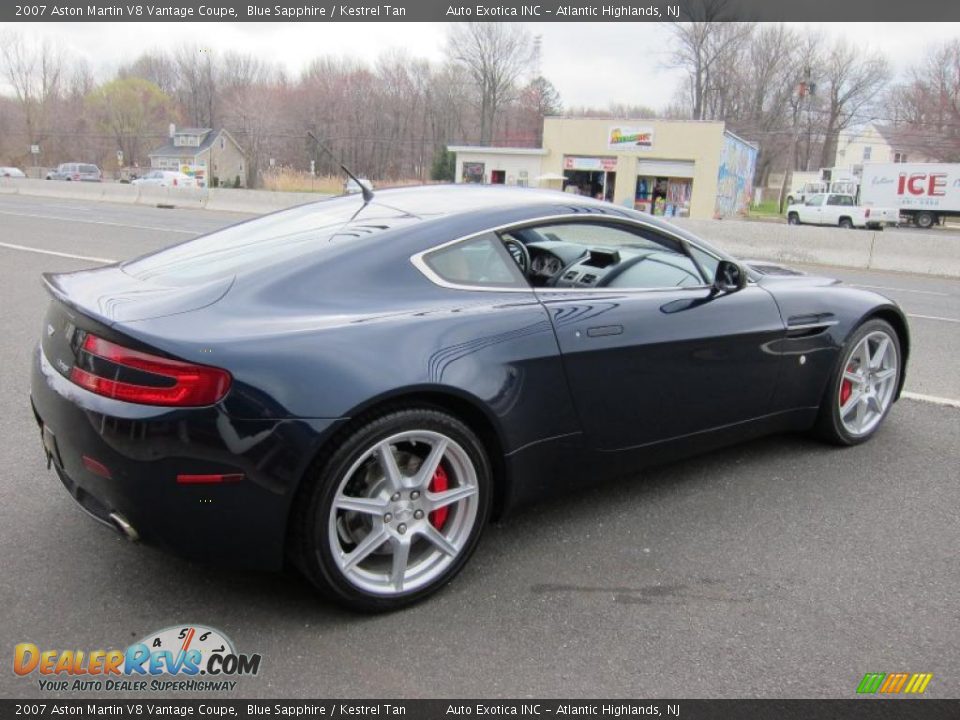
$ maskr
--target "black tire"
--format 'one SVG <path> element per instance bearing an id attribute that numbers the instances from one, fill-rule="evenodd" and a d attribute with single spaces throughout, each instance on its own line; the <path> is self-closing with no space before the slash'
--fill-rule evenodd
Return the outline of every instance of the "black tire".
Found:
<path id="1" fill-rule="evenodd" d="M 799 217 L 797 213 L 790 213 L 788 216 L 788 224 L 793 225 L 801 225 Z"/>
<path id="2" fill-rule="evenodd" d="M 865 442 L 871 438 L 882 425 L 893 405 L 903 368 L 903 357 L 899 337 L 893 327 L 882 319 L 871 319 L 860 325 L 849 337 L 841 350 L 822 399 L 814 432 L 823 440 L 842 446 L 851 446 Z M 843 373 L 850 361 L 850 355 L 864 337 L 879 330 L 888 335 L 896 351 L 897 365 L 897 373 L 894 382 L 894 394 L 885 409 L 880 419 L 872 429 L 861 435 L 854 435 L 847 430 L 841 420 L 839 402 Z"/>
<path id="3" fill-rule="evenodd" d="M 928 229 L 932 227 L 936 224 L 936 215 L 933 213 L 924 211 L 916 213 L 915 218 L 915 222 L 917 226 L 923 229 Z"/>
<path id="4" fill-rule="evenodd" d="M 436 592 L 460 572 L 472 554 L 489 519 L 492 505 L 492 475 L 490 462 L 483 445 L 474 432 L 457 418 L 439 410 L 428 408 L 404 408 L 369 417 L 334 441 L 331 454 L 320 460 L 298 496 L 292 519 L 294 560 L 306 577 L 329 598 L 348 609 L 370 613 L 396 610 L 413 604 Z M 379 442 L 396 434 L 415 430 L 439 433 L 452 440 L 464 450 L 476 474 L 478 504 L 474 520 L 463 546 L 447 567 L 425 586 L 388 595 L 379 594 L 360 587 L 350 580 L 334 558 L 328 531 L 333 502 L 347 473 L 358 460 Z"/>
<path id="5" fill-rule="evenodd" d="M 839 223 L 839 227 L 843 229 L 852 229 L 853 227 L 852 219 L 844 217 L 845 218 L 840 218 Z"/>

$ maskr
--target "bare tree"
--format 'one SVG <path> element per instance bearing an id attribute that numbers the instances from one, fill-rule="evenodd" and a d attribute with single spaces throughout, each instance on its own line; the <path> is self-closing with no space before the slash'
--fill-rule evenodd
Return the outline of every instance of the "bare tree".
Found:
<path id="1" fill-rule="evenodd" d="M 21 110 L 28 143 L 37 143 L 43 140 L 48 130 L 53 108 L 60 93 L 63 62 L 63 55 L 47 38 L 38 43 L 27 42 L 20 33 L 8 32 L 0 36 L 0 59 L 3 74 L 13 90 Z"/>
<path id="2" fill-rule="evenodd" d="M 493 138 L 498 113 L 502 107 L 513 98 L 519 78 L 529 68 L 534 56 L 534 46 L 531 36 L 521 25 L 513 24 L 476 22 L 451 25 L 448 33 L 446 49 L 448 58 L 466 69 L 478 94 L 480 122 L 480 144 L 489 145 Z"/>
<path id="3" fill-rule="evenodd" d="M 543 121 L 545 117 L 560 114 L 563 110 L 559 93 L 550 81 L 542 76 L 537 76 L 526 85 L 520 92 L 517 100 L 518 110 L 518 123 L 529 135 L 529 140 L 523 143 L 538 147 L 542 145 L 543 135 Z"/>
<path id="4" fill-rule="evenodd" d="M 733 21 L 731 0 L 701 0 L 689 6 L 689 21 L 672 24 L 676 44 L 670 63 L 674 67 L 682 68 L 687 74 L 687 90 L 691 117 L 696 120 L 708 119 L 708 106 L 713 102 L 722 101 L 728 84 L 715 76 L 735 65 L 738 52 L 753 31 L 753 24 Z"/>
<path id="5" fill-rule="evenodd" d="M 863 112 L 873 104 L 890 78 L 890 67 L 882 54 L 857 49 L 842 39 L 835 42 L 826 55 L 823 70 L 824 83 L 823 124 L 824 143 L 821 149 L 820 167 L 828 167 L 834 163 L 840 132 L 863 121 Z"/>
<path id="6" fill-rule="evenodd" d="M 174 60 L 177 73 L 177 85 L 180 102 L 184 109 L 187 121 L 193 123 L 197 126 L 215 128 L 218 124 L 218 94 L 219 70 L 212 51 L 193 45 L 184 45 L 178 50 Z"/>
<path id="7" fill-rule="evenodd" d="M 913 154 L 948 162 L 960 162 L 960 40 L 955 39 L 929 49 L 924 60 L 910 70 L 905 81 L 893 87 L 888 97 L 887 106 L 891 121 L 898 126 L 902 149 Z"/>

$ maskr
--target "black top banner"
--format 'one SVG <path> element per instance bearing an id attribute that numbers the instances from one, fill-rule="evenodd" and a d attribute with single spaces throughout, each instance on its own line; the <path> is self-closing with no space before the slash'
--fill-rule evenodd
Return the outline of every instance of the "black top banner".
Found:
<path id="1" fill-rule="evenodd" d="M 94 0 L 68 0 L 41 2 L 4 2 L 0 7 L 0 21 L 151 22 L 191 21 L 270 22 L 308 21 L 313 22 L 464 21 L 571 22 L 651 22 L 696 20 L 892 22 L 920 22 L 960 20 L 960 3 L 941 0 L 914 0 L 908 3 L 895 0 L 681 0 L 531 0 L 527 2 L 488 0 L 461 2 L 454 0 L 393 0 L 388 4 L 362 0 L 350 0 L 346 2 L 283 0 L 160 0 L 154 2 Z"/>

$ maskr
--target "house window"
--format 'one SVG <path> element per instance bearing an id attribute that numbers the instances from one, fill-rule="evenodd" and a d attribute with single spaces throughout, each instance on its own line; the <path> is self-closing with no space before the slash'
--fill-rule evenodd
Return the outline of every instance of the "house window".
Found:
<path id="1" fill-rule="evenodd" d="M 872 151 L 872 146 L 865 146 L 863 149 L 863 161 L 867 161 L 871 159 Z"/>
<path id="2" fill-rule="evenodd" d="M 193 135 L 176 135 L 174 139 L 174 146 L 184 146 L 195 147 L 199 146 L 200 142 L 199 136 Z"/>
<path id="3" fill-rule="evenodd" d="M 907 154 L 896 152 L 894 158 L 894 163 L 907 163 Z"/>
<path id="4" fill-rule="evenodd" d="M 223 150 L 225 149 L 225 140 L 223 136 L 221 136 L 220 139 L 220 149 Z"/>

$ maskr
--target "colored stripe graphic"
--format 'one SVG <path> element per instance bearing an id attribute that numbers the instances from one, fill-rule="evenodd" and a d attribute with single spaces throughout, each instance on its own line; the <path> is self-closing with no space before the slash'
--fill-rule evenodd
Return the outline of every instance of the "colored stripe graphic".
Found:
<path id="1" fill-rule="evenodd" d="M 933 676 L 933 673 L 914 673 L 904 691 L 905 693 L 918 694 L 922 694 L 926 688 Z"/>
<path id="2" fill-rule="evenodd" d="M 901 673 L 866 673 L 855 691 L 860 694 L 898 694 L 902 692 L 906 694 L 923 694 L 933 677 L 933 673 Z"/>
<path id="3" fill-rule="evenodd" d="M 857 689 L 856 693 L 868 694 L 872 694 L 877 692 L 885 677 L 885 673 L 866 673 Z"/>
<path id="4" fill-rule="evenodd" d="M 908 673 L 890 673 L 878 692 L 885 694 L 892 694 L 899 693 L 908 678 Z"/>

